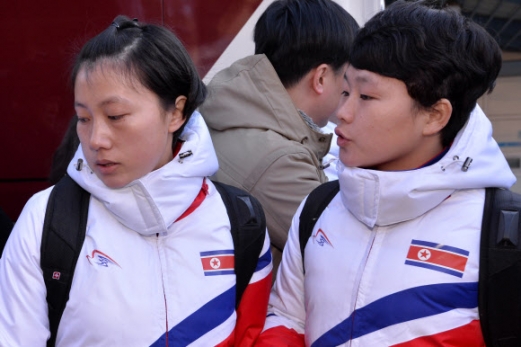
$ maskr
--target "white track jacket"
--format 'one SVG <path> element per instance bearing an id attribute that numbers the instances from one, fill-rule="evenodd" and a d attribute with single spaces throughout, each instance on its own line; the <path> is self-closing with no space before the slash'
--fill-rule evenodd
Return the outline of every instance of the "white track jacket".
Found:
<path id="1" fill-rule="evenodd" d="M 180 153 L 193 152 L 182 160 L 177 154 L 171 162 L 120 189 L 108 189 L 85 164 L 80 172 L 74 168 L 79 157 L 86 163 L 80 146 L 67 171 L 78 184 L 91 193 L 86 237 L 76 268 L 69 299 L 58 330 L 56 346 L 249 346 L 261 331 L 265 318 L 271 280 L 271 255 L 267 236 L 253 277 L 243 296 L 239 309 L 235 311 L 235 275 L 233 269 L 233 242 L 225 206 L 214 186 L 207 178 L 219 168 L 208 130 L 201 116 L 195 113 L 181 136 L 184 141 Z M 44 347 L 49 336 L 45 287 L 40 266 L 40 248 L 44 216 L 50 188 L 35 195 L 29 200 L 16 224 L 0 261 L 0 347 Z M 211 257 L 220 260 L 220 268 L 210 265 Z M 193 204 L 197 196 L 201 205 Z"/>
<path id="2" fill-rule="evenodd" d="M 363 347 L 398 346 L 402 347 L 425 346 L 484 346 L 478 315 L 478 279 L 480 234 L 484 203 L 485 187 L 510 187 L 516 180 L 497 144 L 493 139 L 491 124 L 478 106 L 446 154 L 435 164 L 411 171 L 388 172 L 346 167 L 339 164 L 338 170 L 340 190 L 318 220 L 306 245 L 304 273 L 299 242 L 299 217 L 302 205 L 295 215 L 275 285 L 271 294 L 268 318 L 258 346 L 286 346 L 290 340 L 308 346 L 342 346 Z M 473 159 L 467 171 L 461 169 L 467 158 Z"/>

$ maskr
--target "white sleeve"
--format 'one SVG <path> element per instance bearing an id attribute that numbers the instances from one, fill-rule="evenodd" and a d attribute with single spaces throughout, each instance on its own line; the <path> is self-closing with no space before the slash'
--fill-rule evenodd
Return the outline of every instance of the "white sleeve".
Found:
<path id="1" fill-rule="evenodd" d="M 44 347 L 49 336 L 49 327 L 46 298 L 46 290 L 40 266 L 40 248 L 45 210 L 50 190 L 50 188 L 35 195 L 28 201 L 16 223 L 7 242 L 2 256 L 0 260 L 0 346 L 40 346 Z"/>
<path id="2" fill-rule="evenodd" d="M 305 320 L 305 310 L 304 277 L 302 259 L 299 240 L 299 217 L 305 201 L 304 199 L 294 215 L 288 236 L 288 239 L 283 251 L 282 260 L 279 267 L 275 283 L 271 291 L 268 310 L 268 316 L 265 325 L 264 330 L 279 326 L 283 326 L 294 330 L 300 334 L 304 334 Z"/>

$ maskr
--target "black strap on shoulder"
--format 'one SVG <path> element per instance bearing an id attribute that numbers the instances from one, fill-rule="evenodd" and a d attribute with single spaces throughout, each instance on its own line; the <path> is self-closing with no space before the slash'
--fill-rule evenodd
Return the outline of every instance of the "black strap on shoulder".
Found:
<path id="1" fill-rule="evenodd" d="M 231 232 L 234 244 L 235 254 L 236 292 L 236 308 L 238 307 L 244 291 L 248 285 L 256 268 L 258 261 L 264 242 L 266 230 L 266 222 L 264 213 L 261 205 L 259 201 L 248 193 L 241 189 L 218 182 L 212 181 L 220 194 L 226 207 L 231 226 Z"/>
<path id="2" fill-rule="evenodd" d="M 521 347 L 521 217 L 521 196 L 508 190 L 495 188 L 487 188 L 485 200 L 480 250 L 479 293 L 479 308 L 480 322 L 486 345 L 490 347 Z"/>
<path id="3" fill-rule="evenodd" d="M 68 300 L 74 272 L 81 248 L 84 241 L 88 212 L 90 195 L 68 176 L 64 176 L 55 186 L 50 195 L 47 206 L 43 229 L 41 249 L 41 266 L 47 291 L 47 298 L 51 336 L 46 346 L 54 346 L 59 323 Z"/>
<path id="4" fill-rule="evenodd" d="M 299 238 L 303 267 L 304 265 L 304 251 L 308 240 L 318 219 L 324 210 L 339 191 L 339 180 L 335 180 L 323 184 L 314 189 L 309 195 L 303 208 L 299 218 Z"/>

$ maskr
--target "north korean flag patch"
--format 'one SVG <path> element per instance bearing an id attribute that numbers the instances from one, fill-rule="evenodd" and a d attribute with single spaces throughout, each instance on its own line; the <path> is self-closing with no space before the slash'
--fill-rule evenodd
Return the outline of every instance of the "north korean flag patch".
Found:
<path id="1" fill-rule="evenodd" d="M 438 244 L 431 242 L 416 240 L 412 240 L 406 259 L 405 264 L 424 268 L 446 273 L 460 278 L 463 277 L 469 254 L 469 252 L 465 250 L 451 246 Z"/>
<path id="2" fill-rule="evenodd" d="M 215 251 L 200 252 L 201 260 L 202 265 L 205 276 L 209 276 L 224 275 L 235 274 L 234 267 L 234 250 L 219 250 Z"/>

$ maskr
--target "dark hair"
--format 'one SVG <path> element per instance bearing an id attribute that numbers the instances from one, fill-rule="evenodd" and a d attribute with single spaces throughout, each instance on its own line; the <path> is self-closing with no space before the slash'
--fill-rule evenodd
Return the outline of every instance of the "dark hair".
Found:
<path id="1" fill-rule="evenodd" d="M 183 95 L 187 97 L 183 113 L 185 124 L 193 112 L 205 99 L 207 92 L 189 55 L 180 41 L 173 32 L 161 26 L 150 24 L 140 23 L 136 19 L 132 20 L 125 16 L 117 16 L 109 27 L 86 43 L 77 56 L 71 76 L 73 86 L 79 71 L 83 66 L 92 67 L 97 62 L 103 59 L 108 59 L 115 62 L 127 73 L 136 78 L 147 88 L 158 95 L 164 109 L 173 107 L 178 96 Z M 174 143 L 183 130 L 184 125 L 174 133 Z"/>
<path id="2" fill-rule="evenodd" d="M 359 32 L 352 47 L 351 63 L 355 68 L 370 71 L 385 76 L 398 79 L 404 82 L 410 95 L 420 107 L 429 108 L 442 98 L 449 99 L 453 109 L 450 120 L 441 133 L 441 140 L 444 147 L 449 145 L 467 121 L 480 96 L 493 90 L 502 63 L 501 51 L 497 43 L 482 27 L 450 8 L 434 8 L 433 1 L 406 2 L 399 0 L 373 17 Z"/>
<path id="3" fill-rule="evenodd" d="M 287 88 L 299 82 L 307 72 L 321 64 L 330 64 L 335 71 L 348 62 L 350 48 L 357 30 L 358 25 L 352 16 L 336 3 L 330 0 L 276 0 L 266 9 L 257 22 L 254 31 L 255 54 L 265 54 L 275 69 L 283 85 Z"/>
<path id="4" fill-rule="evenodd" d="M 68 166 L 78 148 L 80 141 L 76 131 L 76 127 L 78 118 L 74 115 L 69 122 L 68 126 L 60 144 L 53 154 L 51 168 L 49 176 L 49 182 L 54 185 L 66 174 Z"/>

